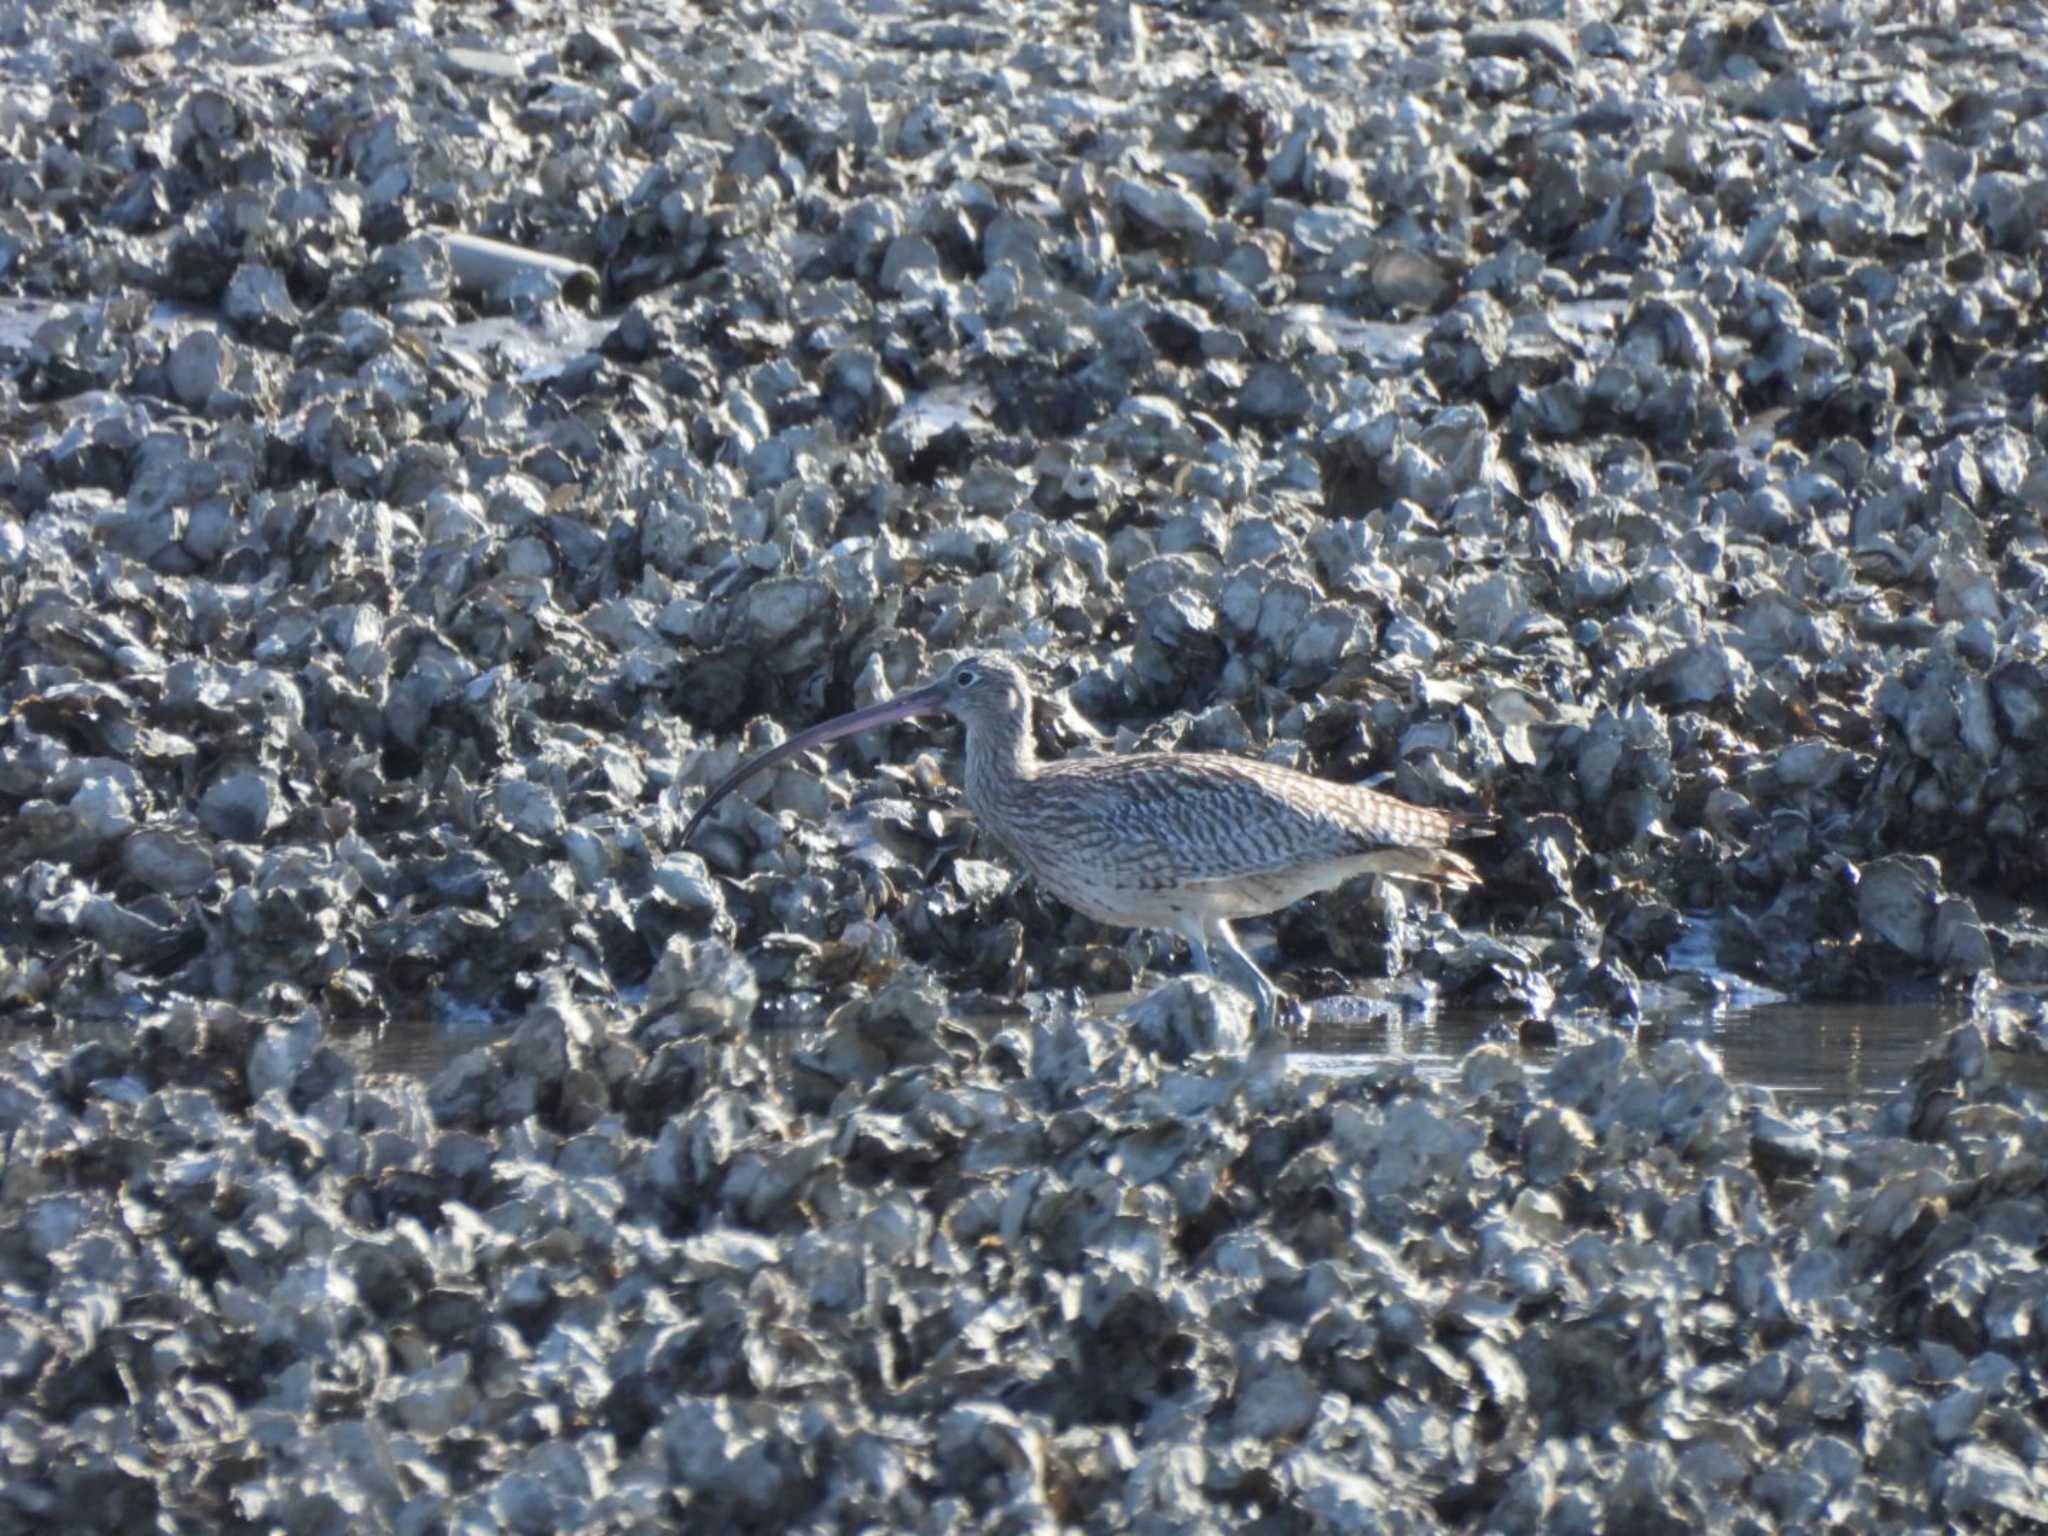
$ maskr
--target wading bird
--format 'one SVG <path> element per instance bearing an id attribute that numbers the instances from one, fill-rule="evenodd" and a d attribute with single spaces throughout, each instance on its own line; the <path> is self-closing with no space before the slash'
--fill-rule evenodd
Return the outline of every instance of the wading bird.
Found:
<path id="1" fill-rule="evenodd" d="M 966 728 L 963 798 L 974 815 L 1049 892 L 1101 923 L 1172 930 L 1188 941 L 1197 970 L 1212 975 L 1211 950 L 1234 966 L 1255 1002 L 1261 1029 L 1275 1023 L 1279 993 L 1237 941 L 1232 920 L 1265 915 L 1365 872 L 1463 890 L 1481 883 L 1478 870 L 1445 843 L 1482 827 L 1486 817 L 1422 807 L 1366 788 L 1329 782 L 1277 764 L 1218 753 L 1157 753 L 1057 762 L 1039 761 L 1031 728 L 1032 697 L 1024 674 L 1005 657 L 982 655 L 956 662 L 926 685 L 805 730 L 743 764 L 709 792 L 684 831 L 686 843 L 711 810 L 741 782 L 803 751 L 870 728 L 924 715 L 949 714 Z"/>

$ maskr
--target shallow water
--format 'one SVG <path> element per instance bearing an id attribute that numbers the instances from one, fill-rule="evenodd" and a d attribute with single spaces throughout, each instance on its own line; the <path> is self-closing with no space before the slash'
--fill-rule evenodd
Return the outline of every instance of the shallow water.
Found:
<path id="1" fill-rule="evenodd" d="M 1647 1051 L 1668 1040 L 1691 1040 L 1715 1052 L 1732 1083 L 1769 1088 L 1787 1102 L 1816 1108 L 1881 1101 L 1902 1084 L 1913 1065 L 1943 1033 L 1970 1017 L 1965 999 L 1889 1004 L 1800 1003 L 1763 995 L 1715 1003 L 1687 1000 L 1656 1008 L 1631 1028 L 1638 1048 Z M 1355 995 L 1316 999 L 1290 1041 L 1289 1065 L 1296 1070 L 1356 1074 L 1404 1060 L 1427 1077 L 1451 1075 L 1472 1048 L 1491 1043 L 1518 1050 L 1534 1070 L 1613 1025 L 1605 1015 L 1560 1015 L 1537 1025 L 1516 1014 L 1492 1010 L 1422 1008 L 1399 996 Z M 507 1038 L 517 1019 L 477 1008 L 405 1015 L 367 1032 L 331 1028 L 328 1041 L 369 1071 L 431 1077 L 460 1054 Z M 116 1035 L 133 1026 L 111 1017 L 51 1027 L 46 1018 L 25 1013 L 0 1020 L 0 1050 L 18 1040 L 63 1046 Z M 960 1011 L 981 1033 L 1028 1017 L 1024 1003 L 993 1003 L 984 996 Z M 784 1054 L 811 1039 L 809 1033 L 769 1029 L 761 1033 L 771 1053 Z M 1125 992 L 1093 999 L 1099 1013 L 1112 1017 L 1143 995 Z M 593 1018 L 611 1012 L 602 1003 L 590 1005 Z"/>
<path id="2" fill-rule="evenodd" d="M 1670 1004 L 1648 1015 L 1632 1029 L 1639 1049 L 1648 1050 L 1668 1040 L 1691 1040 L 1715 1051 L 1732 1083 L 1770 1088 L 1788 1103 L 1818 1108 L 1879 1101 L 1902 1084 L 1914 1063 L 1942 1034 L 1968 1018 L 1968 1003 L 1960 999 L 1908 1004 L 1799 1003 L 1768 998 L 1741 1002 Z M 1399 1000 L 1353 995 L 1315 1000 L 1289 1054 L 1295 1070 L 1354 1073 L 1405 1060 L 1427 1076 L 1451 1075 L 1471 1048 L 1490 1043 L 1517 1049 L 1536 1070 L 1611 1024 L 1604 1016 L 1563 1016 L 1535 1027 L 1507 1012 L 1463 1009 L 1420 1010 Z M 393 1022 L 375 1033 L 339 1043 L 372 1070 L 431 1076 L 455 1056 L 503 1037 L 511 1023 L 471 1014 Z M 980 1028 L 1026 1017 L 1023 1007 L 989 1007 L 985 1003 L 970 1014 Z M 1136 1000 L 1137 993 L 1096 998 L 1098 1009 L 1112 1015 Z M 794 1047 L 809 1037 L 774 1031 L 770 1049 Z"/>
<path id="3" fill-rule="evenodd" d="M 1773 999 L 1739 1004 L 1670 1006 L 1646 1016 L 1633 1030 L 1639 1049 L 1648 1050 L 1668 1040 L 1691 1040 L 1716 1052 L 1731 1083 L 1769 1088 L 1786 1101 L 1812 1107 L 1874 1102 L 1900 1087 L 1914 1063 L 1946 1031 L 1965 1021 L 1970 1007 L 1961 999 L 1909 1004 L 1800 1003 Z M 1525 1031 L 1518 1019 L 1497 1012 L 1449 1009 L 1420 1016 L 1367 999 L 1335 998 L 1315 1003 L 1296 1062 L 1338 1072 L 1368 1070 L 1399 1058 L 1413 1063 L 1426 1074 L 1451 1073 L 1469 1050 L 1487 1042 L 1516 1046 L 1532 1066 L 1541 1066 L 1584 1040 L 1586 1028 L 1608 1020 L 1559 1017 L 1536 1031 Z"/>

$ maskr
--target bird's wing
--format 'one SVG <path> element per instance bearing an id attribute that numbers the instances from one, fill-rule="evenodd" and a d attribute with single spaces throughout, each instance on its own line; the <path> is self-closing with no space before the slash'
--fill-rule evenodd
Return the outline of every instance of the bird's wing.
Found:
<path id="1" fill-rule="evenodd" d="M 1150 754 L 1064 765 L 1039 780 L 1105 841 L 1114 841 L 1126 861 L 1159 871 L 1171 883 L 1219 882 L 1290 871 L 1311 863 L 1406 846 L 1439 847 L 1460 829 L 1460 818 L 1354 786 L 1338 785 L 1271 764 L 1213 754 Z"/>

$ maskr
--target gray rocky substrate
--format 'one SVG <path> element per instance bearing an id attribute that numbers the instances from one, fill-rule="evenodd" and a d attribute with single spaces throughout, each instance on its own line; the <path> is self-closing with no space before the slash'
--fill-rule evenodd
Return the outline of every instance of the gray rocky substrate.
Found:
<path id="1" fill-rule="evenodd" d="M 0 1517 L 16 1528 L 767 1529 L 2019 1529 L 2044 1519 L 2040 1313 L 2047 1120 L 2029 1078 L 2048 975 L 2047 49 L 2033 13 L 1987 6 L 1936 29 L 1864 4 L 1508 20 L 1470 10 L 1036 5 L 478 11 L 378 0 L 361 8 L 35 4 L 0 9 L 0 999 L 11 1033 L 0 1084 Z M 1978 1011 L 1892 1103 L 1822 1116 L 1731 1085 L 1706 1052 L 1600 1031 L 1541 1072 L 1489 1048 L 1449 1079 L 1301 1077 L 1249 1040 L 1236 997 L 1176 982 L 1117 1020 L 1073 1004 L 1179 959 L 1051 907 L 951 814 L 939 754 L 908 733 L 773 776 L 682 849 L 698 789 L 778 732 L 903 686 L 963 647 L 1010 650 L 1038 668 L 1047 750 L 1225 746 L 1501 816 L 1484 894 L 1427 912 L 1363 883 L 1277 921 L 1282 976 L 1304 991 L 1387 973 L 1417 998 L 1628 1016 L 1692 957 L 1803 996 L 1969 987 Z M 369 1075 L 346 1038 L 435 1011 L 503 1017 L 506 1037 L 421 1082 Z M 517 269 L 486 292 L 454 229 L 568 257 L 595 279 Z M 1027 1023 L 974 1029 L 951 1005 L 970 992 L 1030 993 Z"/>

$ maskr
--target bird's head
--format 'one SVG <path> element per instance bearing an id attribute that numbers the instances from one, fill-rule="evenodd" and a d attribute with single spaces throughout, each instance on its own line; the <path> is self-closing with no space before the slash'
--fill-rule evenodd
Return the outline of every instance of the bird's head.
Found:
<path id="1" fill-rule="evenodd" d="M 1022 671 L 1010 659 L 990 654 L 977 654 L 955 661 L 924 686 L 903 697 L 926 697 L 932 708 L 918 712 L 942 712 L 971 727 L 977 723 L 1004 723 L 1021 717 L 1030 698 L 1028 683 Z"/>

